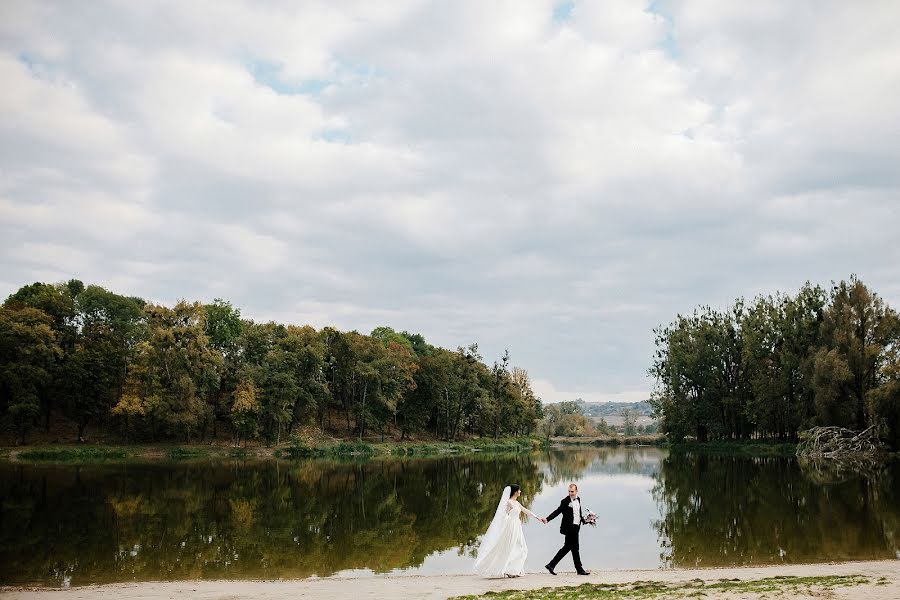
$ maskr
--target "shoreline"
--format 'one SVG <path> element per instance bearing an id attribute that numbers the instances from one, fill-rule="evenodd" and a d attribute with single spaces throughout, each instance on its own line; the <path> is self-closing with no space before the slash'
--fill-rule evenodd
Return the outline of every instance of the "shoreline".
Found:
<path id="1" fill-rule="evenodd" d="M 101 443 L 76 444 L 72 443 L 0 446 L 0 461 L 35 464 L 68 464 L 105 463 L 138 460 L 247 459 L 359 458 L 395 457 L 412 457 L 520 452 L 527 452 L 555 447 L 590 448 L 664 448 L 661 438 L 650 439 L 643 436 L 616 438 L 587 438 L 578 442 L 571 438 L 553 438 L 549 440 L 534 437 L 512 438 L 478 438 L 456 441 L 362 441 L 337 439 L 327 442 L 297 447 L 287 443 L 272 446 L 256 445 L 238 447 L 228 443 L 183 444 L 169 443 L 126 444 L 122 443 L 105 444 Z"/>
<path id="2" fill-rule="evenodd" d="M 766 566 L 726 567 L 691 569 L 648 569 L 596 570 L 588 577 L 577 576 L 574 572 L 561 572 L 555 577 L 545 573 L 530 573 L 516 579 L 483 579 L 473 575 L 416 575 L 388 574 L 363 577 L 336 576 L 295 580 L 205 580 L 134 582 L 59 588 L 16 586 L 0 586 L 0 594 L 5 598 L 20 600 L 78 600 L 92 598 L 124 600 L 150 600 L 186 597 L 208 600 L 222 600 L 252 596 L 255 600 L 282 599 L 363 600 L 387 598 L 406 600 L 425 598 L 435 600 L 496 591 L 570 587 L 585 584 L 627 584 L 632 582 L 689 583 L 715 583 L 725 580 L 750 581 L 774 577 L 862 576 L 869 579 L 867 583 L 829 589 L 828 597 L 852 600 L 886 600 L 900 597 L 900 558 L 882 560 Z M 759 598 L 770 597 L 765 591 L 740 593 L 741 598 Z M 791 597 L 813 597 L 821 594 L 815 590 L 812 595 L 797 594 Z"/>

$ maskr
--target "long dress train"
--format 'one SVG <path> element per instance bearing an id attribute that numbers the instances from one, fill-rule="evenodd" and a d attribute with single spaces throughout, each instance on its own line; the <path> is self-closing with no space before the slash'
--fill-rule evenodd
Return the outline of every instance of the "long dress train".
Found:
<path id="1" fill-rule="evenodd" d="M 520 515 L 523 512 L 536 519 L 540 518 L 515 500 L 510 499 L 506 501 L 505 515 L 501 518 L 494 542 L 489 547 L 480 549 L 475 564 L 475 572 L 484 577 L 502 577 L 506 575 L 518 576 L 522 575 L 528 551 L 524 536 Z"/>

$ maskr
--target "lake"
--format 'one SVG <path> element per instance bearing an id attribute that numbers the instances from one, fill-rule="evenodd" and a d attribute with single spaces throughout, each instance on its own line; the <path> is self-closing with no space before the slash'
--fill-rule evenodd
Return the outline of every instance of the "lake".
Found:
<path id="1" fill-rule="evenodd" d="M 548 515 L 566 494 L 567 483 L 577 481 L 584 506 L 599 514 L 599 526 L 582 528 L 581 553 L 587 568 L 668 568 L 900 558 L 900 462 L 875 465 L 865 475 L 801 465 L 795 458 L 670 453 L 659 449 L 552 449 L 537 453 L 359 460 L 135 462 L 78 466 L 0 462 L 0 583 L 63 586 L 126 581 L 208 578 L 297 578 L 338 574 L 363 577 L 386 572 L 417 574 L 469 573 L 479 539 L 493 516 L 503 485 L 516 482 L 523 487 L 522 502 L 540 515 Z M 529 554 L 526 570 L 538 572 L 562 544 L 558 519 L 545 526 L 533 520 L 524 525 Z M 565 558 L 558 569 L 572 572 L 571 557 Z"/>

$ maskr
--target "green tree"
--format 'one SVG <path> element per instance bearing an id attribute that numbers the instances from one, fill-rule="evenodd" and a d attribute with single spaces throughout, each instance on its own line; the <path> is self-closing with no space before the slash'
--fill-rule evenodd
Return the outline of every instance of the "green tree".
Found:
<path id="1" fill-rule="evenodd" d="M 759 433 L 781 439 L 795 439 L 799 430 L 810 425 L 814 413 L 812 375 L 813 349 L 818 343 L 823 308 L 826 303 L 824 291 L 807 283 L 794 298 L 784 295 L 758 298 L 745 314 L 741 327 L 744 334 L 743 361 L 753 392 L 746 411 Z"/>
<path id="2" fill-rule="evenodd" d="M 398 421 L 401 431 L 401 440 L 406 439 L 409 434 L 424 431 L 430 421 L 436 425 L 440 415 L 440 407 L 447 389 L 450 370 L 450 353 L 443 351 L 417 356 L 417 368 L 414 374 L 415 387 L 410 391 L 402 396 L 398 405 Z"/>
<path id="3" fill-rule="evenodd" d="M 49 431 L 52 415 L 59 405 L 61 394 L 58 383 L 63 380 L 61 370 L 66 357 L 74 351 L 77 337 L 77 324 L 74 293 L 83 289 L 83 284 L 77 280 L 72 280 L 67 284 L 49 284 L 37 282 L 23 287 L 6 299 L 5 306 L 12 308 L 29 307 L 39 309 L 51 317 L 51 327 L 55 334 L 55 340 L 62 352 L 57 354 L 53 363 L 46 365 L 48 375 L 35 390 L 40 405 L 39 413 L 43 414 L 45 429 Z"/>
<path id="4" fill-rule="evenodd" d="M 405 347 L 411 351 L 413 350 L 412 342 L 410 338 L 403 334 L 397 332 L 391 328 L 386 326 L 376 327 L 371 333 L 370 337 L 378 341 L 384 346 L 386 347 L 393 343 Z"/>
<path id="5" fill-rule="evenodd" d="M 63 352 L 56 341 L 52 317 L 42 310 L 26 306 L 12 307 L 0 307 L 0 407 L 4 413 L 8 414 L 19 435 L 18 443 L 24 443 L 26 434 L 40 414 L 41 408 L 38 392 L 47 386 L 53 367 Z"/>
<path id="6" fill-rule="evenodd" d="M 121 397 L 132 352 L 141 334 L 142 302 L 137 299 L 124 297 L 97 286 L 82 287 L 76 301 L 77 319 L 80 325 L 75 345 L 62 363 L 57 388 L 61 395 L 62 407 L 66 416 L 77 424 L 77 439 L 82 442 L 85 429 L 89 423 L 103 420 Z"/>
<path id="7" fill-rule="evenodd" d="M 516 424 L 516 434 L 530 434 L 535 430 L 537 422 L 543 418 L 543 407 L 540 399 L 535 395 L 531 385 L 531 381 L 527 371 L 519 367 L 513 367 L 511 374 L 511 379 L 516 392 L 518 403 L 515 410 Z"/>
<path id="8" fill-rule="evenodd" d="M 844 426 L 853 429 L 860 429 L 876 423 L 880 418 L 871 409 L 882 406 L 883 401 L 892 397 L 895 350 L 900 340 L 900 323 L 896 312 L 854 276 L 847 282 L 843 281 L 832 288 L 831 303 L 824 312 L 822 327 L 822 344 L 815 356 L 814 378 L 816 414 L 820 423 Z M 889 399 L 885 406 L 892 405 Z"/>
<path id="9" fill-rule="evenodd" d="M 259 427 L 259 418 L 261 407 L 258 398 L 258 392 L 252 378 L 242 378 L 239 382 L 234 394 L 231 410 L 231 416 L 232 424 L 237 435 L 237 445 L 243 438 L 245 447 L 247 440 L 253 439 L 258 435 Z"/>
<path id="10" fill-rule="evenodd" d="M 470 435 L 515 435 L 532 432 L 543 411 L 525 370 L 510 367 L 507 354 L 490 369 L 483 361 L 476 344 L 451 351 L 428 344 L 421 335 L 379 326 L 368 337 L 358 333 L 242 320 L 238 309 L 220 298 L 207 305 L 182 301 L 173 307 L 147 305 L 142 299 L 118 295 L 100 287 L 75 280 L 54 285 L 38 283 L 22 287 L 5 302 L 10 338 L 20 334 L 14 320 L 40 314 L 52 337 L 53 352 L 46 354 L 35 334 L 33 354 L 27 344 L 9 355 L 2 366 L 6 374 L 0 416 L 25 430 L 42 417 L 49 428 L 50 416 L 61 412 L 78 427 L 78 439 L 83 439 L 87 426 L 114 416 L 127 438 L 160 439 L 206 437 L 210 424 L 215 438 L 219 421 L 232 422 L 234 393 L 242 380 L 253 381 L 258 431 L 267 442 L 279 443 L 282 436 L 300 425 L 317 423 L 322 430 L 332 429 L 333 416 L 344 417 L 347 435 L 364 437 L 376 431 L 383 438 L 394 429 L 404 440 L 410 433 L 430 430 L 434 436 L 450 440 Z M 51 361 L 26 361 L 25 356 L 52 357 Z M 27 365 L 35 366 L 26 378 Z"/>
<path id="11" fill-rule="evenodd" d="M 205 437 L 207 424 L 212 424 L 212 437 L 216 438 L 218 431 L 218 421 L 229 419 L 229 400 L 238 383 L 238 374 L 244 362 L 242 353 L 241 338 L 244 326 L 241 316 L 240 309 L 233 307 L 231 303 L 217 297 L 212 303 L 204 306 L 207 315 L 206 332 L 210 347 L 219 353 L 223 359 L 220 379 L 217 385 L 211 387 L 207 400 L 210 418 L 203 421 L 201 428 L 201 438 Z"/>
<path id="12" fill-rule="evenodd" d="M 145 415 L 149 422 L 151 439 L 156 439 L 160 434 L 188 439 L 198 433 L 200 424 L 208 417 L 205 397 L 218 382 L 223 359 L 221 355 L 210 347 L 206 332 L 206 315 L 203 304 L 180 302 L 172 308 L 148 304 L 143 310 L 147 325 L 147 340 L 137 345 L 134 362 L 122 400 L 127 398 L 118 413 L 122 415 L 129 404 L 133 404 L 136 396 L 142 409 L 140 413 L 130 413 Z"/>

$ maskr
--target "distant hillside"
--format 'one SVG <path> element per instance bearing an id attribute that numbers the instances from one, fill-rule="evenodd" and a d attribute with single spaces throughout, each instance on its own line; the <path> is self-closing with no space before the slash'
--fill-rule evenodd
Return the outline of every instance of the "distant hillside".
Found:
<path id="1" fill-rule="evenodd" d="M 652 408 L 648 401 L 632 402 L 634 403 L 624 402 L 586 402 L 580 398 L 573 400 L 580 408 L 581 414 L 591 417 L 608 417 L 619 416 L 622 410 L 626 408 L 633 410 L 640 416 L 650 417 L 652 414 Z"/>
<path id="2" fill-rule="evenodd" d="M 574 400 L 551 404 L 558 406 L 563 414 L 573 415 L 580 414 L 594 422 L 599 431 L 607 431 L 607 426 L 615 431 L 623 431 L 627 423 L 621 412 L 627 409 L 633 412 L 635 417 L 633 422 L 638 433 L 656 433 L 659 424 L 652 414 L 652 408 L 648 401 L 632 402 L 585 402 L 581 397 Z"/>

